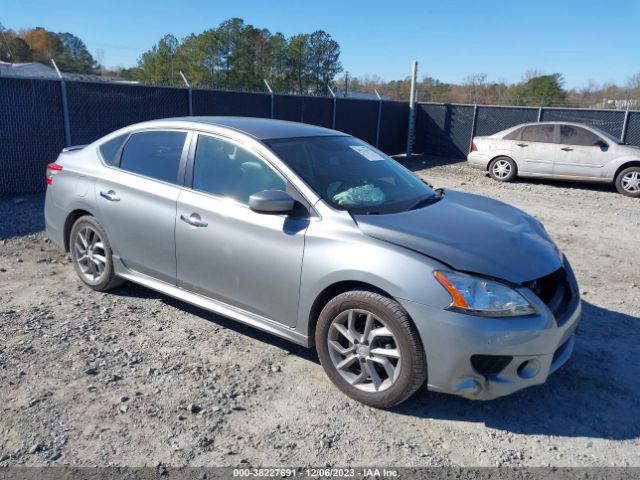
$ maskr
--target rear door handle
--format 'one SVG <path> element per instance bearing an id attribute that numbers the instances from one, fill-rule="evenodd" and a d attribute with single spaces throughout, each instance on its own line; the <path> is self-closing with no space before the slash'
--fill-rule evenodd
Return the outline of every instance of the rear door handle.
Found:
<path id="1" fill-rule="evenodd" d="M 569 147 L 564 147 L 562 148 L 561 149 L 561 150 L 566 151 L 573 151 L 573 149 Z"/>
<path id="2" fill-rule="evenodd" d="M 113 190 L 108 190 L 110 191 L 101 191 L 99 195 L 109 201 L 114 202 L 120 201 L 120 199 Z"/>
<path id="3" fill-rule="evenodd" d="M 207 222 L 202 220 L 198 214 L 194 213 L 193 212 L 190 216 L 183 214 L 180 215 L 180 219 L 185 222 L 193 226 L 198 227 L 207 227 L 208 223 Z"/>
<path id="4" fill-rule="evenodd" d="M 529 144 L 520 143 L 516 145 L 520 146 L 518 147 L 527 147 L 528 145 Z"/>

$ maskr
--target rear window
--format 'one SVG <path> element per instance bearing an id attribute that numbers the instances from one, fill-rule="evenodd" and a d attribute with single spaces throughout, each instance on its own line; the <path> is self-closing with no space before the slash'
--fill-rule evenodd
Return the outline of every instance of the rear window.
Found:
<path id="1" fill-rule="evenodd" d="M 109 165 L 114 166 L 118 166 L 120 158 L 119 157 L 120 150 L 128 135 L 122 135 L 106 142 L 102 144 L 99 148 L 100 154 L 105 162 Z"/>
<path id="2" fill-rule="evenodd" d="M 149 131 L 133 134 L 124 147 L 120 164 L 120 168 L 137 174 L 171 183 L 176 183 L 181 156 L 186 136 L 186 132 L 170 131 Z"/>
<path id="3" fill-rule="evenodd" d="M 531 126 L 525 127 L 522 133 L 522 140 L 525 141 L 537 142 L 550 143 L 554 143 L 554 133 L 555 125 L 535 125 Z"/>
<path id="4" fill-rule="evenodd" d="M 504 136 L 503 139 L 508 140 L 517 140 L 520 138 L 520 134 L 522 133 L 523 128 L 517 128 L 517 129 Z"/>

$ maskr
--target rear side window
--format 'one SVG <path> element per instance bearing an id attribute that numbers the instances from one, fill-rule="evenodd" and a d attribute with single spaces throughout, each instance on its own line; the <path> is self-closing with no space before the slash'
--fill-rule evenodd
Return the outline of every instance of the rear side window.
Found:
<path id="1" fill-rule="evenodd" d="M 121 169 L 141 175 L 171 183 L 176 183 L 181 156 L 186 136 L 186 132 L 168 131 L 149 131 L 133 134 L 124 147 L 120 164 Z"/>
<path id="2" fill-rule="evenodd" d="M 593 146 L 596 141 L 601 140 L 598 136 L 588 130 L 578 127 L 567 125 L 561 125 L 560 130 L 561 143 L 565 144 L 581 146 Z"/>
<path id="3" fill-rule="evenodd" d="M 100 154 L 105 162 L 109 165 L 114 166 L 118 166 L 120 158 L 119 157 L 120 150 L 128 135 L 122 135 L 106 142 L 99 147 Z"/>
<path id="4" fill-rule="evenodd" d="M 554 143 L 554 133 L 555 125 L 535 125 L 531 126 L 525 127 L 522 133 L 522 140 L 525 141 L 537 142 L 550 143 Z"/>
<path id="5" fill-rule="evenodd" d="M 519 128 L 515 130 L 508 134 L 503 137 L 504 140 L 516 140 L 520 139 L 520 134 L 522 133 L 523 129 L 524 128 Z"/>

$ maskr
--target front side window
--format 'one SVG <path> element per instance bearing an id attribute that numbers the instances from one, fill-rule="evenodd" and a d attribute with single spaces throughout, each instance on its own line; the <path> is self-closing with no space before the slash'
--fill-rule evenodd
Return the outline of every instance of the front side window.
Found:
<path id="1" fill-rule="evenodd" d="M 221 139 L 199 134 L 195 154 L 193 176 L 193 189 L 221 197 L 233 199 L 240 203 L 248 205 L 250 195 L 265 190 L 286 190 L 286 185 L 283 179 L 261 159 L 244 149 L 228 141 Z"/>
<path id="2" fill-rule="evenodd" d="M 598 136 L 587 130 L 582 128 L 569 125 L 561 125 L 560 132 L 561 143 L 564 144 L 580 146 L 593 146 L 596 141 L 601 140 Z"/>
<path id="3" fill-rule="evenodd" d="M 522 140 L 526 141 L 548 143 L 554 143 L 554 133 L 555 125 L 535 125 L 525 127 L 522 134 Z"/>
<path id="4" fill-rule="evenodd" d="M 176 183 L 181 158 L 186 136 L 186 132 L 170 131 L 149 131 L 132 134 L 123 149 L 120 165 L 120 168 L 127 171 L 171 183 Z"/>
<path id="5" fill-rule="evenodd" d="M 426 205 L 439 198 L 431 188 L 395 161 L 372 147 L 350 136 L 317 136 L 311 137 L 268 140 L 264 142 L 323 199 L 333 207 L 356 214 L 363 213 L 371 214 L 400 212 Z"/>

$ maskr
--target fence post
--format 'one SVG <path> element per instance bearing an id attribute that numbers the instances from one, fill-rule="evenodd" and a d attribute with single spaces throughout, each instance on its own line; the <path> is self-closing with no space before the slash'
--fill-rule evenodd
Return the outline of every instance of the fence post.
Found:
<path id="1" fill-rule="evenodd" d="M 629 103 L 627 103 L 627 106 L 624 118 L 621 135 L 620 140 L 623 144 L 625 142 L 626 138 L 628 124 L 629 114 Z"/>
<path id="2" fill-rule="evenodd" d="M 270 94 L 270 118 L 273 119 L 274 117 L 274 93 L 272 89 L 266 79 L 263 79 L 264 82 Z"/>
<path id="3" fill-rule="evenodd" d="M 192 89 L 185 76 L 182 71 L 179 71 L 180 74 L 182 78 L 188 89 L 188 114 L 189 116 L 193 116 L 192 92 Z"/>
<path id="4" fill-rule="evenodd" d="M 477 117 L 477 104 L 474 104 L 473 115 L 472 123 L 471 128 L 471 133 L 469 143 L 469 147 L 468 149 L 470 153 L 471 151 L 472 145 L 475 134 Z"/>
<path id="5" fill-rule="evenodd" d="M 407 157 L 411 156 L 412 152 L 414 132 L 415 126 L 415 100 L 416 86 L 417 68 L 418 62 L 414 59 L 412 66 L 411 86 L 409 106 L 409 112 L 406 153 Z"/>
<path id="6" fill-rule="evenodd" d="M 63 124 L 64 128 L 66 148 L 71 146 L 71 139 L 70 124 L 68 106 L 68 100 L 67 95 L 66 84 L 64 79 L 54 59 L 52 57 L 51 61 L 60 80 L 63 115 Z"/>
<path id="7" fill-rule="evenodd" d="M 333 91 L 330 86 L 327 86 L 328 89 L 333 98 L 332 117 L 332 129 L 335 129 L 336 125 L 336 114 L 337 102 L 335 93 Z"/>
<path id="8" fill-rule="evenodd" d="M 379 140 L 381 127 L 382 107 L 383 103 L 382 102 L 382 98 L 376 89 L 374 89 L 374 91 L 379 101 L 377 118 L 376 137 L 375 144 L 376 148 L 379 148 Z"/>
<path id="9" fill-rule="evenodd" d="M 541 104 L 538 110 L 537 122 L 541 122 L 543 112 L 543 108 Z"/>

